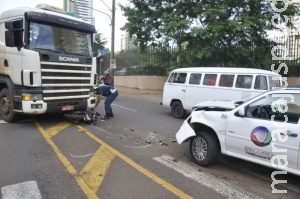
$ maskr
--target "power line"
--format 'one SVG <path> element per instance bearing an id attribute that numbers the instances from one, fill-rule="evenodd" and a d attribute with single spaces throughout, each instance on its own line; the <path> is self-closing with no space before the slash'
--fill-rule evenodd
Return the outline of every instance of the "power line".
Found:
<path id="1" fill-rule="evenodd" d="M 113 10 L 108 6 L 107 5 L 103 0 L 100 1 L 111 11 Z"/>

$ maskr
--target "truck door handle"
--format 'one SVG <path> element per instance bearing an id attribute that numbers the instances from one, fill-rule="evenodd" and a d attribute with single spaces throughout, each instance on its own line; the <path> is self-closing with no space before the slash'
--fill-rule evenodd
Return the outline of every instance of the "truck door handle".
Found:
<path id="1" fill-rule="evenodd" d="M 183 92 L 187 91 L 183 89 L 182 89 Z"/>
<path id="2" fill-rule="evenodd" d="M 4 62 L 4 66 L 7 67 L 9 66 L 8 62 L 5 58 Z"/>

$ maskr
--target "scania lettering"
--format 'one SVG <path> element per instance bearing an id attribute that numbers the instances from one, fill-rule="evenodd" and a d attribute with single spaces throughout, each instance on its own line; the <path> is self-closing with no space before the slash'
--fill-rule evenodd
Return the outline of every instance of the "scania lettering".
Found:
<path id="1" fill-rule="evenodd" d="M 66 15 L 63 9 L 58 8 L 44 4 L 41 4 L 34 8 L 21 7 L 5 11 L 0 14 L 0 118 L 8 122 L 13 122 L 16 118 L 16 114 L 41 114 L 53 112 L 57 112 L 64 113 L 70 111 L 85 110 L 94 106 L 95 102 L 95 98 L 93 95 L 93 88 L 96 84 L 97 77 L 96 70 L 96 59 L 94 55 L 96 51 L 94 41 L 95 27 L 87 23 L 80 19 Z"/>
<path id="2" fill-rule="evenodd" d="M 79 62 L 79 59 L 78 58 L 68 57 L 59 57 L 59 61 L 68 61 L 75 62 Z"/>

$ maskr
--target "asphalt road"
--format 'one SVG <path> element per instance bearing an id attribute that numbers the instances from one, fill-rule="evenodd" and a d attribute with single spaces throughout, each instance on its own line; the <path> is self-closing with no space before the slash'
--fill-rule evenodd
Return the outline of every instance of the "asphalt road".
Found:
<path id="1" fill-rule="evenodd" d="M 228 157 L 220 156 L 216 164 L 207 168 L 199 167 L 191 161 L 189 154 L 188 143 L 179 145 L 175 142 L 175 134 L 183 121 L 172 117 L 169 109 L 160 106 L 160 94 L 156 94 L 121 92 L 119 97 L 113 102 L 114 118 L 104 121 L 99 120 L 95 126 L 82 123 L 78 125 L 73 124 L 56 114 L 50 114 L 34 117 L 26 116 L 15 124 L 0 122 L 0 179 L 1 195 L 3 199 L 14 198 L 50 198 L 113 198 L 164 198 L 168 199 L 175 198 L 299 198 L 299 177 L 291 175 L 281 176 L 288 182 L 277 187 L 278 189 L 287 190 L 287 194 L 272 194 L 271 183 L 271 170 L 254 164 Z M 101 103 L 97 110 L 104 116 L 104 104 Z"/>

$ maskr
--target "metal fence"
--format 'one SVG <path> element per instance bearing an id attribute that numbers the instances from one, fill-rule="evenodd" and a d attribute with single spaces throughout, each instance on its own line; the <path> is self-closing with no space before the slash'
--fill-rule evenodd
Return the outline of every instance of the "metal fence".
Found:
<path id="1" fill-rule="evenodd" d="M 199 56 L 199 51 L 186 48 L 184 48 L 180 51 L 177 47 L 149 47 L 143 53 L 137 48 L 119 52 L 115 54 L 117 69 L 114 71 L 127 71 L 124 73 L 118 73 L 122 75 L 152 75 L 165 76 L 173 69 L 181 67 L 240 67 L 257 68 L 271 70 L 271 66 L 274 64 L 273 69 L 283 68 L 279 72 L 284 76 L 300 77 L 300 65 L 299 61 L 300 53 L 299 44 L 300 35 L 292 35 L 287 37 L 281 37 L 270 39 L 267 43 L 261 44 L 258 46 L 253 45 L 243 46 L 236 46 L 235 48 L 225 49 L 216 49 L 211 56 Z M 102 57 L 101 67 L 103 72 L 109 67 L 109 61 L 110 55 L 108 54 L 104 57 Z M 288 69 L 288 74 L 283 73 L 286 66 Z"/>

